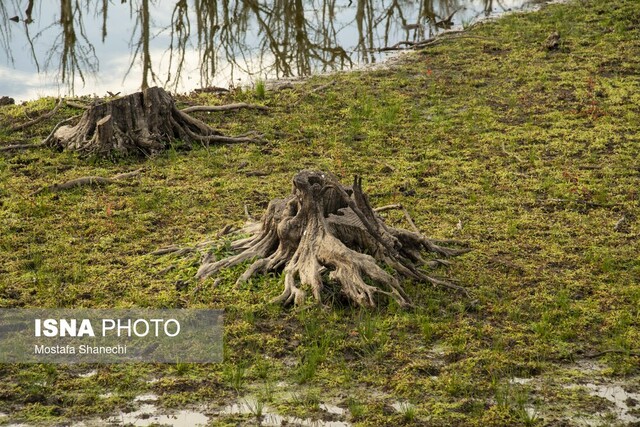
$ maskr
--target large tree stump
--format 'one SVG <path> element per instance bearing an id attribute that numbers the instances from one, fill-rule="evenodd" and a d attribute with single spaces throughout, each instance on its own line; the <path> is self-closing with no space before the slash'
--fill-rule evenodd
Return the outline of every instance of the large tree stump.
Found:
<path id="1" fill-rule="evenodd" d="M 317 301 L 322 303 L 322 291 L 326 283 L 336 284 L 348 299 L 361 306 L 375 306 L 377 294 L 383 294 L 395 299 L 402 306 L 412 305 L 399 279 L 405 278 L 447 287 L 465 292 L 464 288 L 427 275 L 420 267 L 447 263 L 441 260 L 426 261 L 420 254 L 425 250 L 447 258 L 464 253 L 469 249 L 453 249 L 441 246 L 434 241 L 414 232 L 387 226 L 383 220 L 371 207 L 361 187 L 361 179 L 356 176 L 352 187 L 344 187 L 332 174 L 303 170 L 293 178 L 293 193 L 287 199 L 276 199 L 270 202 L 261 222 L 250 224 L 240 231 L 251 236 L 231 243 L 231 249 L 238 254 L 221 260 L 203 263 L 196 274 L 198 278 L 203 279 L 229 267 L 251 260 L 251 264 L 237 282 L 242 283 L 257 274 L 284 269 L 284 291 L 275 302 L 301 304 L 305 298 L 303 287 L 308 287 Z"/>
<path id="2" fill-rule="evenodd" d="M 168 147 L 171 142 L 178 139 L 186 143 L 199 142 L 207 144 L 211 142 L 255 142 L 255 140 L 247 137 L 227 137 L 203 122 L 178 109 L 171 95 L 158 86 L 89 107 L 75 126 L 61 126 L 48 141 L 52 145 L 86 154 L 107 155 L 152 154 Z"/>

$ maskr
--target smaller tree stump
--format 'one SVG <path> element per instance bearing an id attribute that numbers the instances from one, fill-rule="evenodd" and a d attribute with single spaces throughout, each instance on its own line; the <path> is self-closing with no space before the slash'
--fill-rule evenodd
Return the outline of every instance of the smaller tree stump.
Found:
<path id="1" fill-rule="evenodd" d="M 176 140 L 180 140 L 186 143 L 200 142 L 206 145 L 212 142 L 232 143 L 241 142 L 258 142 L 258 140 L 247 137 L 228 137 L 201 121 L 178 109 L 171 95 L 161 88 L 155 87 L 89 107 L 75 126 L 62 126 L 54 132 L 49 141 L 50 145 L 91 155 L 105 156 L 116 155 L 122 156 L 139 154 L 150 155 L 163 150 Z"/>

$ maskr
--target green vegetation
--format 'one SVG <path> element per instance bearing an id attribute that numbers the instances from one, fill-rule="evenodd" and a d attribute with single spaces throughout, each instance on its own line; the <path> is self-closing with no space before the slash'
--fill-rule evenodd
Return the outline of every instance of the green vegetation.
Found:
<path id="1" fill-rule="evenodd" d="M 215 411 L 250 394 L 262 395 L 252 414 L 228 416 L 233 420 L 258 419 L 268 408 L 286 416 L 321 418 L 320 402 L 332 402 L 348 411 L 344 418 L 356 425 L 533 425 L 610 410 L 611 405 L 579 385 L 594 379 L 639 387 L 640 309 L 639 192 L 640 108 L 640 2 L 633 0 L 584 0 L 550 6 L 531 14 L 515 14 L 474 27 L 466 34 L 401 58 L 377 69 L 313 78 L 292 90 L 249 89 L 219 98 L 212 94 L 191 95 L 196 103 L 260 102 L 270 107 L 270 112 L 242 111 L 200 116 L 229 135 L 255 130 L 266 133 L 267 144 L 186 148 L 179 144 L 157 157 L 114 163 L 41 149 L 0 155 L 0 305 L 4 307 L 208 307 L 225 309 L 225 362 L 213 365 L 118 365 L 98 367 L 95 376 L 79 377 L 94 366 L 1 365 L 0 375 L 0 423 L 11 421 L 49 424 L 132 409 L 134 396 L 144 392 L 157 393 L 160 405 L 173 409 L 205 402 Z M 196 283 L 197 255 L 153 257 L 149 252 L 170 244 L 187 245 L 206 240 L 228 224 L 243 223 L 245 203 L 256 217 L 271 199 L 289 194 L 292 175 L 304 168 L 331 170 L 348 182 L 352 174 L 362 174 L 373 206 L 402 202 L 425 235 L 467 241 L 475 250 L 453 261 L 452 267 L 436 272 L 470 289 L 475 301 L 431 286 L 406 284 L 417 309 L 404 312 L 391 302 L 370 312 L 336 304 L 329 310 L 311 305 L 298 311 L 267 304 L 282 288 L 280 277 L 268 276 L 235 288 L 234 283 L 243 266 L 222 273 L 216 287 L 213 279 Z M 115 185 L 29 195 L 43 186 L 86 175 L 110 176 L 144 167 L 141 177 Z M 55 99 L 41 99 L 26 106 L 0 107 L 0 124 L 17 122 L 53 107 Z M 46 123 L 14 135 L 0 128 L 1 145 L 20 139 L 39 141 L 56 122 L 76 112 L 63 109 Z M 585 355 L 615 349 L 599 358 L 599 371 L 580 368 Z M 560 49 L 550 52 L 541 46 L 554 29 L 561 33 Z M 402 214 L 389 212 L 387 221 L 406 228 Z M 412 402 L 401 411 L 391 409 L 394 402 Z M 511 383 L 513 377 L 532 378 L 528 384 Z M 222 256 L 229 248 L 222 243 L 214 251 Z M 330 79 L 336 83 L 313 93 Z"/>

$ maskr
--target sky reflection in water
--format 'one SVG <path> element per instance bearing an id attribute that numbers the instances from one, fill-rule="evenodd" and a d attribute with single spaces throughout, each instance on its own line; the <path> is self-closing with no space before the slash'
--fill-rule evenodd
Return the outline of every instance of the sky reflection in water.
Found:
<path id="1" fill-rule="evenodd" d="M 169 1 L 141 0 L 48 1 L 30 0 L 3 0 L 0 4 L 0 59 L 0 94 L 24 100 L 46 95 L 93 94 L 104 96 L 107 91 L 131 93 L 145 86 L 160 85 L 177 92 L 187 92 L 199 87 L 214 86 L 247 85 L 259 80 L 299 76 L 344 69 L 380 61 L 385 55 L 375 50 L 407 40 L 418 41 L 432 36 L 446 27 L 446 19 L 451 16 L 454 25 L 465 25 L 490 14 L 535 6 L 536 0 L 274 0 L 269 1 L 251 0 L 191 0 Z"/>

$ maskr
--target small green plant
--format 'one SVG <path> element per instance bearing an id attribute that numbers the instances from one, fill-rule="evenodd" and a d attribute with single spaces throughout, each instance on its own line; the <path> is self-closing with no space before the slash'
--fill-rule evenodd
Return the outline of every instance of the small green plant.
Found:
<path id="1" fill-rule="evenodd" d="M 177 375 L 185 375 L 190 370 L 191 364 L 182 362 L 178 362 L 173 365 L 174 371 Z"/>
<path id="2" fill-rule="evenodd" d="M 266 86 L 264 81 L 262 80 L 258 80 L 255 85 L 255 93 L 257 98 L 261 100 L 265 99 L 266 93 Z"/>
<path id="3" fill-rule="evenodd" d="M 225 380 L 232 388 L 238 392 L 242 387 L 244 383 L 245 377 L 245 373 L 246 369 L 241 363 L 236 365 L 226 365 L 223 371 L 223 376 Z"/>
<path id="4" fill-rule="evenodd" d="M 398 406 L 398 410 L 399 412 L 402 416 L 406 423 L 407 422 L 412 422 L 415 420 L 416 416 L 416 410 L 415 406 L 407 402 L 401 402 Z"/>
<path id="5" fill-rule="evenodd" d="M 377 319 L 372 316 L 370 312 L 364 312 L 361 313 L 357 327 L 358 332 L 360 337 L 364 344 L 370 344 L 374 341 L 378 327 L 377 323 Z"/>
<path id="6" fill-rule="evenodd" d="M 440 378 L 442 382 L 444 391 L 450 396 L 455 397 L 459 397 L 466 396 L 469 392 L 469 384 L 463 374 L 455 370 L 445 375 L 441 375 Z"/>
<path id="7" fill-rule="evenodd" d="M 255 398 L 257 399 L 247 399 L 246 398 L 245 403 L 250 412 L 259 420 L 262 418 L 263 414 L 264 407 L 264 403 L 261 399 Z"/>
<path id="8" fill-rule="evenodd" d="M 332 334 L 323 327 L 323 322 L 320 317 L 320 313 L 316 311 L 312 311 L 308 313 L 301 314 L 300 321 L 304 325 L 305 333 L 301 359 L 297 371 L 297 379 L 300 384 L 308 381 L 314 377 L 318 367 L 326 358 L 330 346 L 333 340 Z"/>
<path id="9" fill-rule="evenodd" d="M 317 390 L 309 390 L 304 396 L 304 398 L 303 403 L 306 408 L 310 410 L 315 411 L 319 409 L 320 401 L 320 396 Z"/>
<path id="10" fill-rule="evenodd" d="M 315 411 L 319 409 L 320 401 L 320 393 L 316 390 L 309 390 L 303 394 L 298 393 L 294 393 L 292 396 L 293 403 L 298 406 L 300 406 L 312 411 Z"/>
<path id="11" fill-rule="evenodd" d="M 350 398 L 347 403 L 348 408 L 349 412 L 354 419 L 358 419 L 362 417 L 365 413 L 365 409 L 364 405 L 357 400 L 353 398 Z"/>
<path id="12" fill-rule="evenodd" d="M 269 376 L 269 374 L 273 368 L 271 363 L 264 359 L 258 359 L 255 363 L 253 367 L 256 375 L 259 379 L 266 380 Z"/>
<path id="13" fill-rule="evenodd" d="M 297 371 L 298 381 L 302 383 L 309 381 L 314 377 L 320 363 L 325 360 L 327 351 L 327 344 L 323 343 L 322 344 L 316 343 L 312 343 L 307 349 L 303 356 Z"/>
<path id="14" fill-rule="evenodd" d="M 497 379 L 493 379 L 492 383 L 494 390 L 494 395 L 497 405 L 502 408 L 507 409 L 519 419 L 525 426 L 533 426 L 537 424 L 539 420 L 537 412 L 533 407 L 527 404 L 529 396 L 526 389 L 507 383 L 500 383 Z"/>
<path id="15" fill-rule="evenodd" d="M 273 400 L 274 386 L 273 382 L 269 380 L 265 380 L 262 392 L 262 396 L 265 401 L 272 402 Z"/>
<path id="16" fill-rule="evenodd" d="M 381 349 L 385 345 L 389 338 L 388 333 L 381 327 L 379 318 L 375 316 L 369 311 L 363 310 L 360 313 L 356 327 L 364 352 L 370 355 L 374 354 Z"/>
<path id="17" fill-rule="evenodd" d="M 516 410 L 516 413 L 525 426 L 533 426 L 539 423 L 539 418 L 537 412 L 534 408 L 528 407 L 523 407 Z"/>

